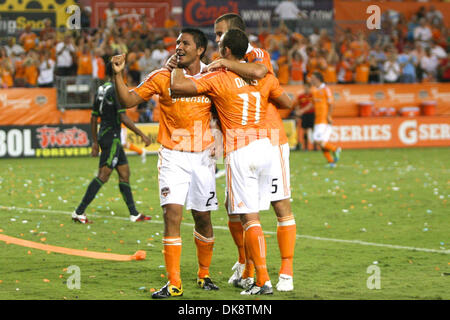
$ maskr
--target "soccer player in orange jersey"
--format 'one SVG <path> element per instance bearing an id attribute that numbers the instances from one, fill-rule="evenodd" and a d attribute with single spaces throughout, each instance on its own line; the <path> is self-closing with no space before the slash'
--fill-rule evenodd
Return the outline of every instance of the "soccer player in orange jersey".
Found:
<path id="1" fill-rule="evenodd" d="M 332 118 L 331 118 L 333 102 L 333 97 L 331 91 L 324 82 L 322 74 L 318 72 L 315 72 L 311 75 L 310 80 L 312 85 L 311 94 L 312 94 L 315 112 L 315 120 L 313 138 L 315 143 L 317 143 L 320 147 L 331 168 L 334 168 L 340 156 L 341 148 L 334 145 L 328 142 L 332 131 Z"/>
<path id="2" fill-rule="evenodd" d="M 215 185 L 215 162 L 211 155 L 213 140 L 210 129 L 210 116 L 211 102 L 209 98 L 203 95 L 192 97 L 174 97 L 170 90 L 170 71 L 165 68 L 154 71 L 137 87 L 130 91 L 123 82 L 121 75 L 125 62 L 123 55 L 113 57 L 116 74 L 115 78 L 118 95 L 124 105 L 128 108 L 149 100 L 153 95 L 158 94 L 161 110 L 158 141 L 162 146 L 159 152 L 158 173 L 160 197 L 160 202 L 163 209 L 165 227 L 163 241 L 164 247 L 163 251 L 169 282 L 151 296 L 155 298 L 166 298 L 183 294 L 180 272 L 181 244 L 180 229 L 184 204 L 191 211 L 195 222 L 194 234 L 199 266 L 197 284 L 205 290 L 219 290 L 209 276 L 209 268 L 212 258 L 214 239 L 210 215 L 210 211 L 218 208 Z M 184 28 L 178 37 L 176 49 L 179 69 L 190 77 L 201 72 L 201 60 L 207 48 L 207 38 L 202 32 L 196 29 Z"/>
<path id="3" fill-rule="evenodd" d="M 280 291 L 293 291 L 293 260 L 296 237 L 296 225 L 290 202 L 291 193 L 290 188 L 289 146 L 287 137 L 281 117 L 273 104 L 269 103 L 266 120 L 270 133 L 270 138 L 273 146 L 272 150 L 274 164 L 272 168 L 272 180 L 271 203 L 277 217 L 277 236 L 281 258 L 281 265 L 279 271 L 279 280 L 275 288 Z M 274 74 L 269 53 L 262 49 L 252 47 L 249 43 L 244 59 L 247 63 L 222 58 L 214 61 L 208 67 L 208 71 L 223 67 L 234 72 L 244 78 L 257 80 L 263 78 L 267 73 Z M 245 252 L 243 244 L 243 230 L 239 220 L 229 214 L 229 230 L 238 249 L 239 257 L 233 268 L 234 272 L 228 282 L 240 287 L 247 287 L 253 282 L 253 272 L 249 266 L 245 267 Z M 245 23 L 239 15 L 232 13 L 222 15 L 216 19 L 214 29 L 217 43 L 221 36 L 230 29 L 238 29 L 245 32 Z"/>
<path id="4" fill-rule="evenodd" d="M 171 86 L 172 93 L 178 95 L 189 95 L 208 94 L 216 107 L 224 139 L 225 163 L 227 168 L 226 181 L 228 213 L 235 217 L 238 217 L 244 230 L 244 247 L 246 259 L 256 268 L 256 282 L 249 288 L 240 293 L 245 295 L 272 294 L 273 291 L 266 265 L 266 245 L 259 218 L 259 211 L 268 209 L 270 205 L 271 171 L 272 159 L 266 156 L 271 147 L 266 120 L 269 99 L 280 107 L 290 108 L 292 103 L 273 74 L 267 74 L 262 80 L 249 80 L 242 77 L 233 72 L 222 69 L 218 71 L 208 73 L 200 77 L 186 78 L 180 69 L 174 69 L 172 73 Z M 237 63 L 243 60 L 248 46 L 248 39 L 243 31 L 236 29 L 231 29 L 221 36 L 219 47 L 221 56 Z"/>

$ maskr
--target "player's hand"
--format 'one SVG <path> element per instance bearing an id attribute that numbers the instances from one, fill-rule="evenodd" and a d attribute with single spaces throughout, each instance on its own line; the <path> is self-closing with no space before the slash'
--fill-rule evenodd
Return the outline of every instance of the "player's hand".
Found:
<path id="1" fill-rule="evenodd" d="M 150 145 L 151 144 L 151 140 L 147 137 L 149 136 L 144 135 L 142 136 L 141 137 L 146 147 Z"/>
<path id="2" fill-rule="evenodd" d="M 178 61 L 177 63 L 178 58 L 177 54 L 173 54 L 167 61 L 165 65 L 165 69 L 166 67 L 170 72 L 178 66 Z"/>
<path id="3" fill-rule="evenodd" d="M 210 71 L 214 71 L 223 68 L 228 68 L 228 60 L 224 59 L 219 59 L 215 60 L 209 64 L 207 70 Z"/>
<path id="4" fill-rule="evenodd" d="M 92 145 L 91 152 L 91 156 L 93 157 L 97 157 L 99 154 L 99 145 L 97 143 L 93 143 Z"/>
<path id="5" fill-rule="evenodd" d="M 122 55 L 116 55 L 111 58 L 112 67 L 115 74 L 120 73 L 124 70 L 126 61 L 125 56 L 125 54 L 120 54 Z"/>

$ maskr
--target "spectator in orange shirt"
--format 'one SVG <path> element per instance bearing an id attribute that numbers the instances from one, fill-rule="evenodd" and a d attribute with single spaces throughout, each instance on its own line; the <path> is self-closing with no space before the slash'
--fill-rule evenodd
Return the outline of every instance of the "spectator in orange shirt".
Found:
<path id="1" fill-rule="evenodd" d="M 92 63 L 92 56 L 89 50 L 89 46 L 86 44 L 82 44 L 82 51 L 77 52 L 77 58 L 78 64 L 77 62 L 78 67 L 77 72 L 77 84 L 90 84 L 91 82 L 93 72 Z"/>
<path id="2" fill-rule="evenodd" d="M 13 78 L 13 74 L 14 70 L 12 62 L 10 58 L 6 55 L 6 51 L 4 48 L 0 47 L 0 77 L 2 84 L 0 87 L 2 86 L 7 88 L 9 87 L 13 87 L 14 83 Z"/>
<path id="3" fill-rule="evenodd" d="M 290 59 L 289 65 L 290 69 L 290 84 L 296 85 L 303 84 L 303 60 L 301 55 L 299 51 L 295 50 L 294 50 L 289 57 Z"/>
<path id="4" fill-rule="evenodd" d="M 176 46 L 177 36 L 174 30 L 173 29 L 169 29 L 171 30 L 168 30 L 166 35 L 163 39 L 164 44 L 167 51 L 169 52 L 170 56 L 175 53 Z"/>
<path id="5" fill-rule="evenodd" d="M 338 83 L 342 84 L 346 84 L 353 83 L 353 69 L 354 71 L 353 62 L 351 56 L 351 54 L 348 50 L 338 65 L 337 70 L 338 71 L 337 76 Z"/>
<path id="6" fill-rule="evenodd" d="M 19 42 L 23 47 L 26 52 L 30 51 L 30 50 L 35 48 L 37 43 L 37 35 L 33 32 L 31 30 L 31 26 L 29 23 L 25 28 L 24 32 L 22 34 L 19 39 Z"/>
<path id="7" fill-rule="evenodd" d="M 364 84 L 368 83 L 370 65 L 366 57 L 362 56 L 356 60 L 355 75 L 355 82 L 357 83 Z"/>
<path id="8" fill-rule="evenodd" d="M 174 17 L 171 13 L 168 18 L 165 20 L 164 24 L 164 28 L 169 29 L 176 28 L 174 27 L 179 27 L 177 20 L 176 21 Z"/>
<path id="9" fill-rule="evenodd" d="M 280 55 L 278 59 L 277 60 L 278 70 L 277 77 L 281 85 L 287 85 L 289 82 L 289 67 L 288 58 L 286 50 L 287 49 L 283 47 L 281 48 L 280 49 Z"/>

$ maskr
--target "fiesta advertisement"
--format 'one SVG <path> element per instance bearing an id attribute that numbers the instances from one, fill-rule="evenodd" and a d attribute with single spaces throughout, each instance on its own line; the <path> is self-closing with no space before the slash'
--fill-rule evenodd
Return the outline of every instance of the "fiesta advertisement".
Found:
<path id="1" fill-rule="evenodd" d="M 88 156 L 91 152 L 91 143 L 92 139 L 90 131 L 90 126 L 85 124 L 77 125 L 51 125 L 29 126 L 0 126 L 0 158 L 18 158 L 31 157 L 40 158 L 67 157 Z"/>

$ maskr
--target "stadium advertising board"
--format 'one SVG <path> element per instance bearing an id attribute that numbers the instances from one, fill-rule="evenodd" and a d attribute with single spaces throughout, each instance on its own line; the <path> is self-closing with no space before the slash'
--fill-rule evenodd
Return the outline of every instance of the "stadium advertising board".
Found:
<path id="1" fill-rule="evenodd" d="M 56 124 L 60 123 L 60 114 L 57 110 L 57 104 L 56 89 L 52 88 L 35 88 L 31 89 L 19 88 L 11 88 L 9 89 L 0 89 L 0 125 L 8 125 L 41 124 Z"/>
<path id="2" fill-rule="evenodd" d="M 158 28 L 162 28 L 171 11 L 171 1 L 167 0 L 134 0 L 130 1 L 112 0 L 91 0 L 92 15 L 91 16 L 91 25 L 98 26 L 101 20 L 105 20 L 106 16 L 106 11 L 109 7 L 109 3 L 114 3 L 114 7 L 119 11 L 118 24 L 120 25 L 125 22 L 130 21 L 135 21 L 139 20 L 140 16 L 144 15 L 147 17 L 147 21 L 151 23 L 152 27 Z"/>
<path id="3" fill-rule="evenodd" d="M 14 126 L 0 126 L 0 158 L 16 158 L 33 157 L 40 158 L 67 157 L 86 156 L 90 155 L 91 149 L 91 139 L 90 126 L 86 124 L 80 124 L 78 125 L 56 125 Z"/>
<path id="4" fill-rule="evenodd" d="M 441 116 L 439 117 L 401 117 L 353 118 L 336 118 L 333 122 L 333 131 L 330 140 L 343 148 L 353 149 L 366 148 L 391 148 L 414 147 L 429 147 L 450 146 L 450 116 Z"/>
<path id="5" fill-rule="evenodd" d="M 403 107 L 412 106 L 420 107 L 423 102 L 432 101 L 436 102 L 436 115 L 450 115 L 450 85 L 442 83 L 420 83 L 416 84 L 369 84 L 365 85 L 361 84 L 349 85 L 329 85 L 334 97 L 334 102 L 333 117 L 359 117 L 359 111 L 358 104 L 369 101 L 373 102 L 374 108 L 394 108 L 398 110 Z M 304 91 L 303 86 L 282 86 L 285 90 L 295 96 Z"/>
<path id="6" fill-rule="evenodd" d="M 48 18 L 51 22 L 51 24 L 54 28 L 56 25 L 56 13 L 51 11 L 0 11 L 0 37 L 13 36 L 18 32 L 24 30 L 27 25 L 31 25 L 32 30 L 39 30 L 44 28 L 44 20 Z"/>
<path id="7" fill-rule="evenodd" d="M 236 13 L 240 14 L 249 28 L 257 28 L 260 22 L 266 22 L 271 19 L 273 11 L 282 0 L 264 0 L 248 1 L 226 0 L 183 0 L 183 25 L 193 27 L 212 27 L 216 18 L 225 13 Z M 294 2 L 297 6 L 308 19 L 303 22 L 299 18 L 298 25 L 301 32 L 307 34 L 313 32 L 312 27 L 327 28 L 331 33 L 333 30 L 333 0 L 327 0 L 320 1 L 314 0 L 302 1 L 296 0 Z"/>
<path id="8" fill-rule="evenodd" d="M 407 4 L 397 1 L 370 1 L 370 5 L 376 5 L 380 8 L 381 14 L 389 14 L 390 18 L 397 19 L 401 13 L 408 19 L 420 9 L 420 7 L 425 7 L 428 12 L 428 7 L 433 6 L 442 13 L 444 22 L 449 28 L 450 18 L 450 3 L 446 2 L 439 2 L 435 1 L 427 3 L 423 1 L 408 2 Z M 334 0 L 335 15 L 336 23 L 340 28 L 345 29 L 349 28 L 354 31 L 359 29 L 363 26 L 366 26 L 366 21 L 370 15 L 367 12 L 368 3 L 364 1 L 346 0 Z"/>

